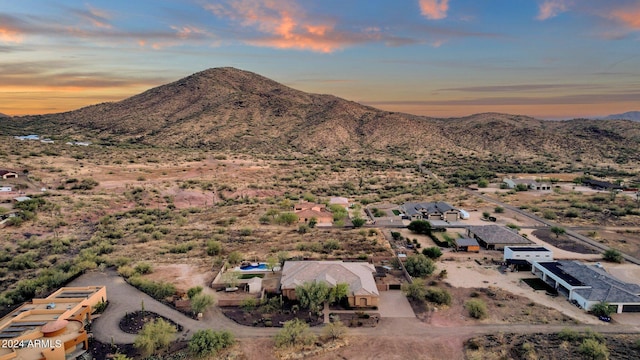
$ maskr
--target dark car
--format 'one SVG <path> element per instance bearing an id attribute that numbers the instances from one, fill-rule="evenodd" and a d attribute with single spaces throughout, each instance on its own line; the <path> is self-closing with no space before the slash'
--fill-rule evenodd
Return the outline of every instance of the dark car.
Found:
<path id="1" fill-rule="evenodd" d="M 599 320 L 606 322 L 610 322 L 611 321 L 611 317 L 609 316 L 601 315 L 600 317 L 599 315 Z"/>

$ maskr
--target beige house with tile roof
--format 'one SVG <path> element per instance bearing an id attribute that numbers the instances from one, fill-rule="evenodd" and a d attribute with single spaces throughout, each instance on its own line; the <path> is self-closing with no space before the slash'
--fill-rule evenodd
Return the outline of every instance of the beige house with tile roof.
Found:
<path id="1" fill-rule="evenodd" d="M 374 265 L 363 262 L 322 261 L 288 261 L 283 265 L 281 284 L 282 295 L 292 300 L 296 300 L 295 288 L 307 282 L 323 282 L 332 287 L 340 283 L 346 283 L 349 288 L 347 297 L 349 305 L 353 307 L 369 307 L 378 306 L 379 294 L 373 275 L 376 271 Z"/>

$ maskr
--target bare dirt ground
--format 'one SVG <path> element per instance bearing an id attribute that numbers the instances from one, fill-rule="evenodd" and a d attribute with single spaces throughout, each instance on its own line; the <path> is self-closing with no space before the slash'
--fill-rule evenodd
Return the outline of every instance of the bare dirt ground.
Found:
<path id="1" fill-rule="evenodd" d="M 156 281 L 163 281 L 171 283 L 176 286 L 178 291 L 186 292 L 190 288 L 197 286 L 201 286 L 209 291 L 208 285 L 213 279 L 214 275 L 210 268 L 204 267 L 197 267 L 193 265 L 183 264 L 163 264 L 161 265 L 154 265 L 153 272 L 144 276 L 145 278 Z"/>
<path id="2" fill-rule="evenodd" d="M 438 268 L 447 270 L 448 277 L 445 281 L 455 287 L 466 288 L 470 289 L 477 288 L 481 283 L 483 287 L 492 286 L 506 291 L 510 293 L 527 299 L 525 305 L 532 302 L 554 309 L 563 314 L 586 324 L 600 324 L 599 320 L 572 305 L 564 298 L 559 296 L 554 298 L 547 295 L 542 291 L 535 291 L 520 279 L 524 278 L 535 278 L 535 276 L 529 272 L 510 272 L 500 273 L 494 265 L 479 265 L 474 261 L 470 261 L 462 254 L 457 257 L 451 257 L 447 256 L 450 260 L 445 259 L 438 263 Z M 494 321 L 500 320 L 503 317 L 498 315 Z"/>

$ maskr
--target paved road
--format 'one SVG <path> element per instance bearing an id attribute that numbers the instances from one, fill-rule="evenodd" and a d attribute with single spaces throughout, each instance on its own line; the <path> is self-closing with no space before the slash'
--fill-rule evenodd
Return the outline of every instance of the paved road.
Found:
<path id="1" fill-rule="evenodd" d="M 548 220 L 522 210 L 517 207 L 504 203 L 472 190 L 465 189 L 471 194 L 484 200 L 498 205 L 534 220 L 546 226 L 552 227 L 553 226 L 562 226 L 562 225 Z M 565 227 L 567 235 L 580 242 L 585 243 L 597 249 L 605 251 L 610 249 L 610 248 L 602 244 Z M 625 260 L 635 264 L 640 265 L 640 259 L 631 256 L 626 254 L 622 254 Z"/>
<path id="2" fill-rule="evenodd" d="M 125 313 L 140 310 L 142 300 L 146 310 L 155 312 L 170 319 L 184 327 L 184 331 L 177 336 L 182 339 L 188 339 L 195 331 L 204 329 L 223 330 L 228 330 L 232 332 L 239 338 L 273 337 L 278 330 L 277 328 L 254 328 L 240 325 L 225 317 L 219 309 L 215 306 L 205 313 L 204 318 L 200 321 L 195 320 L 157 301 L 128 284 L 112 270 L 104 272 L 90 272 L 81 276 L 69 284 L 69 286 L 86 286 L 90 285 L 107 286 L 107 293 L 109 305 L 100 318 L 95 320 L 92 326 L 92 332 L 99 341 L 107 343 L 112 342 L 121 344 L 134 342 L 135 335 L 125 333 L 121 331 L 118 324 Z M 388 337 L 423 337 L 435 338 L 456 336 L 465 337 L 502 332 L 531 333 L 540 333 L 559 332 L 567 325 L 537 325 L 521 324 L 458 326 L 454 327 L 435 327 L 420 321 L 415 318 L 382 318 L 377 328 L 356 328 L 349 331 L 351 335 L 373 337 L 379 336 Z M 601 333 L 640 333 L 640 327 L 621 325 L 604 324 L 595 326 L 571 326 L 577 330 L 584 330 L 588 328 Z M 319 332 L 321 328 L 314 328 L 314 332 Z"/>

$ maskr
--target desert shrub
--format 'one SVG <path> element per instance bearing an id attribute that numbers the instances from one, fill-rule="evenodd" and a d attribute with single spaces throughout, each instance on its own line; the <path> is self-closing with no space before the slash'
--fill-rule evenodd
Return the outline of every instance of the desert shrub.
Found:
<path id="1" fill-rule="evenodd" d="M 427 235 L 431 234 L 431 226 L 429 222 L 424 220 L 414 220 L 409 224 L 408 229 L 413 232 L 419 234 L 425 234 Z"/>
<path id="2" fill-rule="evenodd" d="M 218 255 L 221 253 L 222 249 L 222 245 L 219 241 L 215 240 L 209 240 L 207 243 L 207 253 L 209 256 L 213 256 Z"/>
<path id="3" fill-rule="evenodd" d="M 257 305 L 257 302 L 255 298 L 247 298 L 243 299 L 240 305 L 241 308 L 246 311 L 250 311 L 254 309 Z"/>
<path id="4" fill-rule="evenodd" d="M 431 259 L 437 259 L 442 256 L 442 252 L 440 248 L 435 246 L 434 247 L 424 248 L 421 253 Z"/>
<path id="5" fill-rule="evenodd" d="M 618 263 L 623 263 L 624 259 L 622 255 L 618 250 L 614 249 L 607 249 L 603 254 L 603 259 L 607 261 Z"/>
<path id="6" fill-rule="evenodd" d="M 425 296 L 428 301 L 441 305 L 450 305 L 452 300 L 452 296 L 446 289 L 434 288 L 428 288 Z"/>
<path id="7" fill-rule="evenodd" d="M 326 240 L 328 241 L 324 242 L 322 246 L 324 250 L 328 251 L 337 250 L 341 248 L 340 243 L 336 240 Z"/>
<path id="8" fill-rule="evenodd" d="M 201 286 L 194 286 L 196 287 L 189 288 L 187 291 L 187 295 L 189 299 L 193 298 L 195 295 L 199 294 L 203 291 L 203 287 Z"/>
<path id="9" fill-rule="evenodd" d="M 183 254 L 188 252 L 193 249 L 194 245 L 193 244 L 189 242 L 190 243 L 184 243 L 176 245 L 170 248 L 169 251 L 170 253 L 179 254 Z"/>
<path id="10" fill-rule="evenodd" d="M 310 231 L 310 227 L 309 226 L 305 224 L 301 224 L 300 226 L 299 224 L 298 230 L 297 230 L 299 234 L 305 234 L 309 232 Z"/>
<path id="11" fill-rule="evenodd" d="M 149 280 L 143 279 L 138 276 L 133 276 L 128 279 L 130 284 L 149 295 L 158 300 L 163 300 L 168 297 L 173 295 L 176 293 L 176 289 L 174 285 L 170 283 L 161 281 L 157 282 Z"/>
<path id="12" fill-rule="evenodd" d="M 209 329 L 196 331 L 188 344 L 189 352 L 198 357 L 203 357 L 212 355 L 223 349 L 233 346 L 235 344 L 235 340 L 233 334 L 226 330 L 215 332 Z"/>
<path id="13" fill-rule="evenodd" d="M 553 220 L 557 218 L 557 216 L 555 212 L 551 210 L 545 210 L 542 215 L 543 215 L 544 218 L 549 220 Z"/>
<path id="14" fill-rule="evenodd" d="M 176 329 L 174 326 L 162 319 L 156 319 L 155 321 L 145 324 L 135 339 L 134 346 L 145 356 L 159 353 L 167 349 L 173 340 Z"/>
<path id="15" fill-rule="evenodd" d="M 71 188 L 71 190 L 90 190 L 94 188 L 99 185 L 99 183 L 93 179 L 89 178 L 90 179 L 83 179 L 82 181 L 74 183 L 74 184 Z"/>
<path id="16" fill-rule="evenodd" d="M 609 352 L 606 344 L 602 343 L 594 339 L 588 338 L 583 340 L 583 341 L 579 347 L 579 352 L 589 359 L 596 360 L 605 360 L 609 359 Z"/>
<path id="17" fill-rule="evenodd" d="M 322 330 L 322 338 L 326 340 L 331 341 L 339 340 L 345 337 L 347 331 L 346 327 L 341 321 L 337 320 L 325 325 Z"/>
<path id="18" fill-rule="evenodd" d="M 137 273 L 142 275 L 151 273 L 153 270 L 152 265 L 148 263 L 144 262 L 141 262 L 136 265 L 134 269 L 136 273 Z"/>
<path id="19" fill-rule="evenodd" d="M 414 279 L 412 283 L 403 283 L 401 287 L 403 292 L 405 293 L 407 297 L 414 300 L 419 302 L 423 302 L 425 298 L 426 294 L 426 290 L 425 283 L 423 279 L 418 278 Z"/>
<path id="20" fill-rule="evenodd" d="M 130 266 L 125 265 L 118 267 L 118 271 L 117 269 L 119 275 L 125 278 L 128 278 L 132 276 L 136 273 L 135 269 Z"/>
<path id="21" fill-rule="evenodd" d="M 351 221 L 354 227 L 357 228 L 362 227 L 366 222 L 366 220 L 362 218 L 358 217 L 354 217 Z"/>
<path id="22" fill-rule="evenodd" d="M 477 182 L 478 187 L 481 188 L 486 188 L 488 186 L 489 182 L 485 179 L 479 179 Z"/>
<path id="23" fill-rule="evenodd" d="M 298 319 L 296 319 L 285 322 L 284 327 L 276 334 L 275 339 L 276 347 L 283 348 L 313 345 L 312 344 L 316 341 L 316 337 L 310 330 L 308 324 Z"/>
<path id="24" fill-rule="evenodd" d="M 204 312 L 206 309 L 214 303 L 213 297 L 210 295 L 201 293 L 194 295 L 191 299 L 191 307 L 192 311 L 196 314 Z"/>
<path id="25" fill-rule="evenodd" d="M 558 333 L 558 337 L 560 340 L 572 342 L 580 339 L 581 335 L 576 331 L 569 328 L 564 328 Z"/>
<path id="26" fill-rule="evenodd" d="M 228 262 L 233 265 L 239 264 L 241 260 L 242 261 L 243 256 L 240 252 L 236 251 L 232 251 L 234 252 L 229 253 L 228 258 Z"/>
<path id="27" fill-rule="evenodd" d="M 477 299 L 472 299 L 465 302 L 465 307 L 469 313 L 470 316 L 476 319 L 481 319 L 486 318 L 488 314 L 486 305 L 483 300 Z"/>
<path id="28" fill-rule="evenodd" d="M 278 215 L 275 220 L 277 224 L 286 225 L 291 225 L 297 222 L 298 218 L 296 214 L 294 213 L 289 212 L 285 212 Z"/>
<path id="29" fill-rule="evenodd" d="M 505 209 L 503 208 L 504 207 L 498 206 L 494 208 L 494 212 L 497 213 L 504 213 Z"/>
<path id="30" fill-rule="evenodd" d="M 405 267 L 408 273 L 413 277 L 422 277 L 430 275 L 435 271 L 436 267 L 433 261 L 424 255 L 420 254 L 408 256 L 405 263 Z"/>

